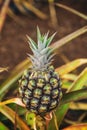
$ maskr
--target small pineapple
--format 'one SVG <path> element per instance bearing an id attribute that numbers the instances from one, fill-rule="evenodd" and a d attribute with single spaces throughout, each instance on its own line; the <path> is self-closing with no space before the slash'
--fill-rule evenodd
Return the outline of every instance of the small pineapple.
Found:
<path id="1" fill-rule="evenodd" d="M 29 37 L 28 36 L 29 42 L 29 44 L 31 49 L 33 53 L 33 56 L 29 54 L 28 54 L 32 63 L 32 67 L 31 67 L 24 71 L 24 73 L 22 77 L 19 81 L 19 85 L 20 85 L 19 89 L 19 93 L 20 97 L 28 110 L 38 115 L 44 115 L 49 112 L 56 108 L 58 106 L 59 102 L 60 99 L 62 94 L 60 84 L 60 79 L 58 75 L 55 71 L 53 65 L 52 67 L 52 63 L 53 53 L 52 55 L 53 49 L 49 47 L 50 44 L 55 34 L 48 38 L 48 33 L 44 34 L 46 35 L 41 35 L 39 28 L 37 28 L 37 34 L 38 44 L 37 44 Z"/>

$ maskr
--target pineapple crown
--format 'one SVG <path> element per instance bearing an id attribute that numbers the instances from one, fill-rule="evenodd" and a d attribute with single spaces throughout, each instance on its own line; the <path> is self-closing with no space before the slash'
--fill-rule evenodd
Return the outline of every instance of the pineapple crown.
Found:
<path id="1" fill-rule="evenodd" d="M 54 55 L 53 53 L 52 55 L 53 50 L 54 49 L 49 47 L 49 46 L 55 35 L 55 33 L 51 36 L 48 38 L 48 36 L 49 32 L 45 33 L 47 34 L 42 35 L 38 27 L 37 28 L 37 45 L 28 35 L 27 37 L 29 41 L 28 42 L 31 49 L 33 53 L 33 55 L 29 54 L 27 55 L 29 56 L 31 61 L 33 65 L 33 69 L 38 70 L 44 70 L 48 68 L 52 62 L 53 59 L 52 59 Z"/>

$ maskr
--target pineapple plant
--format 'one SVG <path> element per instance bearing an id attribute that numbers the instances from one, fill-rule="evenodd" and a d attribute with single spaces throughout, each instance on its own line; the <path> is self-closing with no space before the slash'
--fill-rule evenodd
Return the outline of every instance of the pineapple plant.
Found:
<path id="1" fill-rule="evenodd" d="M 32 66 L 28 68 L 28 69 L 24 71 L 24 73 L 22 77 L 19 81 L 19 94 L 22 101 L 25 105 L 27 109 L 31 112 L 35 113 L 37 115 L 44 115 L 50 112 L 55 109 L 58 105 L 62 95 L 61 86 L 61 84 L 59 76 L 55 71 L 55 70 L 52 64 L 54 54 L 53 53 L 53 49 L 49 47 L 50 44 L 55 35 L 55 34 L 48 38 L 48 36 L 49 32 L 48 32 L 44 35 L 42 35 L 38 27 L 37 28 L 37 44 L 29 37 L 28 36 L 29 44 L 29 45 L 33 53 L 33 55 L 29 54 L 28 55 L 32 63 Z"/>

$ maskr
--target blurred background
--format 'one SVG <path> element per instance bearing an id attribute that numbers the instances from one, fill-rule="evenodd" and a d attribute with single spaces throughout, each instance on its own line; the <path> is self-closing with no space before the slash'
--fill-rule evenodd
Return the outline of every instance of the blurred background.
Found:
<path id="1" fill-rule="evenodd" d="M 67 35 L 86 25 L 87 25 L 87 1 L 85 0 L 57 0 L 53 1 L 49 0 L 50 1 L 44 0 L 4 0 L 0 0 L 0 21 L 2 21 L 3 20 L 3 25 L 0 30 L 0 66 L 5 67 L 9 66 L 9 70 L 8 73 L 10 73 L 13 68 L 19 63 L 25 59 L 30 51 L 27 41 L 26 34 L 36 41 L 36 29 L 37 25 L 38 25 L 42 33 L 46 33 L 49 29 L 50 35 L 54 33 L 55 32 L 57 32 L 53 42 L 57 41 Z M 56 56 L 57 60 L 54 61 L 55 66 L 58 66 L 74 59 L 79 58 L 86 58 L 87 56 L 87 35 L 86 33 L 78 37 L 68 44 L 62 47 Z M 78 11 L 86 16 L 86 19 L 82 18 L 77 15 L 70 12 L 60 6 L 58 6 L 54 5 L 54 1 L 60 5 L 65 5 Z M 6 1 L 7 1 L 8 8 L 9 9 L 5 8 L 6 4 Z M 4 20 L 3 19 L 3 17 L 5 17 Z"/>

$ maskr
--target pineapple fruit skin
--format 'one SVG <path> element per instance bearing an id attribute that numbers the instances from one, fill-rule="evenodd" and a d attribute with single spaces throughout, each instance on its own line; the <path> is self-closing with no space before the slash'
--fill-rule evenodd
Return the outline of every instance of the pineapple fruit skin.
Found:
<path id="1" fill-rule="evenodd" d="M 22 100 L 22 101 L 25 105 L 28 110 L 38 115 L 44 115 L 53 110 L 57 107 L 61 98 L 62 94 L 61 88 L 61 84 L 60 79 L 58 75 L 55 71 L 53 66 L 50 66 L 47 70 L 41 71 L 36 71 L 30 68 L 24 71 L 24 73 L 22 77 L 19 81 L 19 95 Z"/>

